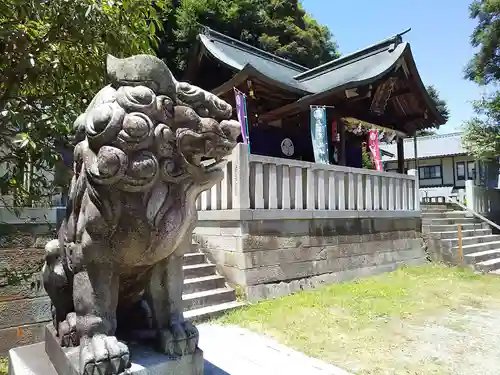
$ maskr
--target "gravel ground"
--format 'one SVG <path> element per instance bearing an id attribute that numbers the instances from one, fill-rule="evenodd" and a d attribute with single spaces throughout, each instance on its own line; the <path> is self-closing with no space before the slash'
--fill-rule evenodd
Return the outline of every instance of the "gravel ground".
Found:
<path id="1" fill-rule="evenodd" d="M 358 361 L 351 356 L 351 361 L 346 361 L 349 369 L 355 373 L 366 375 L 374 374 L 383 375 L 500 375 L 500 306 L 493 308 L 482 308 L 464 307 L 426 320 L 421 324 L 398 322 L 392 321 L 387 323 L 385 330 L 379 337 L 390 336 L 391 347 L 381 342 L 378 352 L 370 352 L 373 362 Z M 392 356 L 390 360 L 385 356 Z"/>
<path id="2" fill-rule="evenodd" d="M 500 375 L 500 308 L 490 309 L 465 307 L 458 311 L 450 312 L 433 320 L 427 321 L 423 326 L 408 326 L 406 336 L 412 339 L 409 344 L 402 352 L 402 356 L 397 360 L 402 364 L 412 364 L 419 363 L 436 364 L 435 374 L 466 375 L 478 374 L 487 375 Z"/>

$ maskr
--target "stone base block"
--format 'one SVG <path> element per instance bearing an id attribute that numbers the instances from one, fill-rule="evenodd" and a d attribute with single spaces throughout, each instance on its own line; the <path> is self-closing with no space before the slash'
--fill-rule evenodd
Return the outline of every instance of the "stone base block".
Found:
<path id="1" fill-rule="evenodd" d="M 80 375 L 79 368 L 79 348 L 61 348 L 56 340 L 52 326 L 48 325 L 46 331 L 46 338 L 45 342 L 17 348 L 10 350 L 9 355 L 9 375 Z M 181 357 L 170 357 L 157 352 L 148 347 L 135 344 L 128 344 L 131 352 L 132 367 L 125 374 L 130 375 L 203 375 L 204 371 L 203 353 L 199 348 L 195 354 Z"/>

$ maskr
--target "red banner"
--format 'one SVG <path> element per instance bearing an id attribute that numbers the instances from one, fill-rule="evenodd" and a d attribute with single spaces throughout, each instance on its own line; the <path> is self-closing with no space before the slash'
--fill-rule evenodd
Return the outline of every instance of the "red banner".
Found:
<path id="1" fill-rule="evenodd" d="M 378 131 L 376 130 L 371 130 L 369 131 L 368 140 L 368 147 L 369 147 L 372 158 L 373 163 L 377 171 L 382 171 L 382 165 L 379 145 L 378 138 Z"/>

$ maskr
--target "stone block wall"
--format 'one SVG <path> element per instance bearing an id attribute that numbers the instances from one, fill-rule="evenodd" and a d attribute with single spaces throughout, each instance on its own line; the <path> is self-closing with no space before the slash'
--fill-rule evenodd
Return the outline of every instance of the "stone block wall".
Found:
<path id="1" fill-rule="evenodd" d="M 421 220 L 419 216 L 407 217 L 397 217 L 397 212 L 393 212 L 396 217 L 349 217 L 293 219 L 235 220 L 200 220 L 194 232 L 194 238 L 231 285 L 241 285 L 249 300 L 253 301 L 286 295 L 301 290 L 311 288 L 324 283 L 331 283 L 393 270 L 404 264 L 420 264 L 426 262 L 421 235 Z"/>
<path id="2" fill-rule="evenodd" d="M 10 348 L 37 342 L 44 340 L 44 327 L 51 318 L 51 305 L 43 287 L 40 271 L 43 265 L 44 247 L 47 241 L 53 239 L 55 234 L 55 224 L 18 224 L 5 222 L 0 225 L 0 356 L 6 355 Z"/>

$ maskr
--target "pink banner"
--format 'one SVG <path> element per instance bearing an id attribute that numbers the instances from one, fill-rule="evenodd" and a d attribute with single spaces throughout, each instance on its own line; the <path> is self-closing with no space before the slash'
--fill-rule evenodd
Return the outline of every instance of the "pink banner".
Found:
<path id="1" fill-rule="evenodd" d="M 373 163 L 377 171 L 382 171 L 382 165 L 379 145 L 378 138 L 378 131 L 376 130 L 371 130 L 369 131 L 368 140 L 368 146 L 370 150 L 372 158 Z"/>

